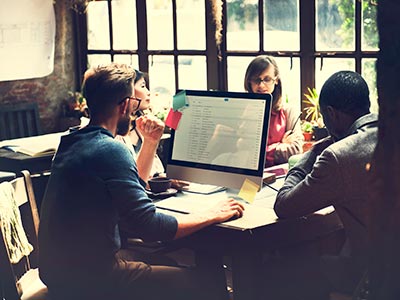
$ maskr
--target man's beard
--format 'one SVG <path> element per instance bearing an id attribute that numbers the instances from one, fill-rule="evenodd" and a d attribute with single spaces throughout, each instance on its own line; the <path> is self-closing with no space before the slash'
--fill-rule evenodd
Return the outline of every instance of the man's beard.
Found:
<path id="1" fill-rule="evenodd" d="M 125 118 L 120 119 L 117 126 L 117 134 L 123 136 L 127 135 L 129 133 L 131 126 L 131 118 L 130 114 L 126 114 L 124 117 Z"/>

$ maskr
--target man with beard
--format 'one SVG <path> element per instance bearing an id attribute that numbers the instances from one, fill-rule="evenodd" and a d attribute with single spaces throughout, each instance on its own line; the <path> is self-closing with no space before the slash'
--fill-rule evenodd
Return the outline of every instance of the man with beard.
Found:
<path id="1" fill-rule="evenodd" d="M 62 138 L 53 162 L 51 173 L 42 205 L 39 239 L 40 252 L 39 257 L 40 277 L 48 287 L 52 299 L 222 299 L 226 294 L 225 282 L 216 280 L 211 272 L 204 273 L 200 270 L 165 266 L 154 266 L 140 262 L 124 260 L 117 256 L 121 246 L 120 229 L 144 240 L 172 240 L 188 235 L 209 225 L 227 220 L 234 216 L 242 216 L 243 206 L 232 199 L 226 199 L 204 213 L 185 215 L 177 218 L 157 212 L 155 206 L 145 193 L 143 180 L 139 178 L 135 162 L 127 147 L 114 139 L 116 134 L 125 134 L 129 127 L 131 116 L 140 105 L 140 100 L 136 98 L 133 86 L 136 71 L 126 65 L 113 63 L 89 69 L 84 76 L 83 91 L 87 101 L 91 116 L 89 125 Z M 141 130 L 151 132 L 154 141 L 158 141 L 162 130 L 156 122 L 145 118 L 140 118 L 137 123 Z M 157 146 L 150 143 L 148 151 Z"/>

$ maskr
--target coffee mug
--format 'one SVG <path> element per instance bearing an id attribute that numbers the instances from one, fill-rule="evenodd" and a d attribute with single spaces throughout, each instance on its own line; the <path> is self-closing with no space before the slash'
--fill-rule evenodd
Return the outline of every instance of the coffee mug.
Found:
<path id="1" fill-rule="evenodd" d="M 148 184 L 149 182 L 150 190 L 154 193 L 159 193 L 167 191 L 171 186 L 172 182 L 171 179 L 164 177 L 157 177 L 149 179 Z"/>

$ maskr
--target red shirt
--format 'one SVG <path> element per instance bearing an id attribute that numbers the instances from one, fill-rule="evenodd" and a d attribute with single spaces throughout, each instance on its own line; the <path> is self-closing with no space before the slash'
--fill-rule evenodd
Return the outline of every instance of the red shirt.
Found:
<path id="1" fill-rule="evenodd" d="M 283 109 L 281 109 L 277 112 L 275 111 L 271 111 L 271 115 L 269 125 L 269 129 L 267 142 L 265 166 L 268 167 L 274 165 L 274 155 L 277 145 L 281 142 L 284 135 L 286 131 L 286 127 L 287 121 Z"/>

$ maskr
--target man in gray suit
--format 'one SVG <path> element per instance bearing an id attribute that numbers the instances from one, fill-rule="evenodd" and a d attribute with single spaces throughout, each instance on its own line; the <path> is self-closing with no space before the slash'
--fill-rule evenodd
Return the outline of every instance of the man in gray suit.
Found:
<path id="1" fill-rule="evenodd" d="M 321 90 L 319 101 L 325 125 L 330 133 L 329 137 L 314 144 L 310 151 L 306 152 L 293 168 L 288 173 L 283 186 L 278 193 L 274 208 L 277 215 L 282 218 L 300 217 L 314 212 L 325 207 L 333 205 L 343 223 L 346 236 L 346 243 L 338 257 L 323 257 L 315 264 L 308 265 L 310 274 L 309 278 L 303 273 L 303 281 L 309 281 L 314 278 L 312 285 L 299 284 L 299 289 L 295 291 L 296 295 L 283 295 L 281 299 L 312 299 L 323 299 L 328 292 L 336 291 L 352 294 L 366 267 L 367 261 L 367 232 L 366 228 L 367 208 L 367 187 L 369 183 L 368 168 L 377 143 L 377 115 L 370 113 L 370 103 L 368 86 L 362 77 L 357 73 L 349 71 L 341 71 L 334 74 L 326 81 Z M 316 267 L 312 272 L 310 266 Z M 290 275 L 284 281 L 290 280 Z"/>

